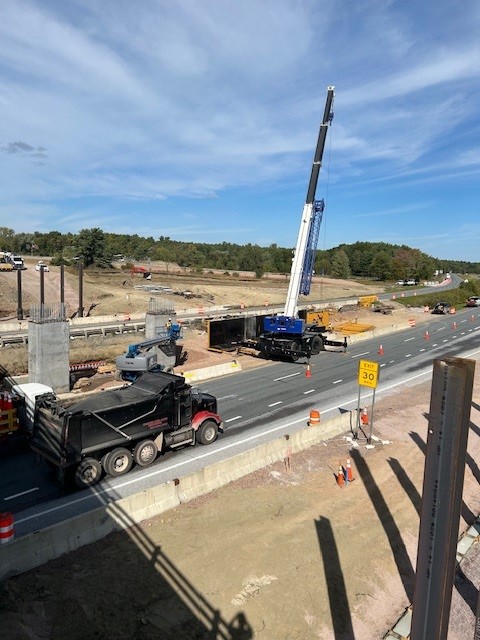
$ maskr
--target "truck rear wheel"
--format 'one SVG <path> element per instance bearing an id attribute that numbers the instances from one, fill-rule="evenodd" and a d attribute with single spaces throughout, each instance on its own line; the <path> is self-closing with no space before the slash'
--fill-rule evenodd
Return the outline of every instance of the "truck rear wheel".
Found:
<path id="1" fill-rule="evenodd" d="M 216 423 L 212 420 L 207 420 L 198 428 L 196 436 L 196 440 L 202 444 L 205 445 L 213 443 L 217 439 L 218 433 L 218 428 Z"/>
<path id="2" fill-rule="evenodd" d="M 140 466 L 145 467 L 152 463 L 155 459 L 157 455 L 158 451 L 157 445 L 153 441 L 149 440 L 145 440 L 138 443 L 135 447 L 133 453 L 133 458 L 136 464 Z"/>
<path id="3" fill-rule="evenodd" d="M 87 457 L 80 462 L 76 469 L 74 479 L 77 486 L 81 488 L 86 488 L 92 486 L 98 482 L 102 474 L 102 468 L 100 462 L 94 458 Z"/>
<path id="4" fill-rule="evenodd" d="M 119 447 L 107 454 L 104 459 L 103 464 L 106 474 L 112 477 L 118 477 L 128 472 L 131 468 L 133 464 L 133 457 L 131 453 L 127 448 Z"/>

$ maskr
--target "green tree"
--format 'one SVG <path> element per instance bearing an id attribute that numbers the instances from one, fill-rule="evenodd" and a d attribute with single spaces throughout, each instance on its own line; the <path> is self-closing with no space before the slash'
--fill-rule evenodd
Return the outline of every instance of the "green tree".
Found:
<path id="1" fill-rule="evenodd" d="M 388 280 L 392 279 L 392 259 L 390 255 L 385 251 L 381 251 L 376 254 L 372 260 L 370 267 L 370 276 L 379 280 Z"/>
<path id="2" fill-rule="evenodd" d="M 8 251 L 13 252 L 15 249 L 15 231 L 7 227 L 0 227 L 0 251 Z"/>
<path id="3" fill-rule="evenodd" d="M 346 253 L 343 249 L 339 249 L 334 253 L 331 266 L 331 272 L 332 276 L 339 278 L 347 278 L 351 277 L 351 273 L 349 261 L 348 257 Z"/>
<path id="4" fill-rule="evenodd" d="M 98 228 L 93 228 L 91 229 L 82 229 L 76 239 L 76 246 L 78 253 L 77 255 L 82 256 L 83 266 L 88 267 L 94 264 L 98 266 L 105 266 L 105 236 L 103 231 Z"/>

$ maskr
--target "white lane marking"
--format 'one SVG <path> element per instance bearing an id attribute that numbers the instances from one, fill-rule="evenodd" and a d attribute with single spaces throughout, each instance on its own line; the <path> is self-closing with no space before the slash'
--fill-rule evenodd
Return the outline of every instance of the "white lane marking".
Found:
<path id="1" fill-rule="evenodd" d="M 272 407 L 283 403 L 281 402 L 283 401 L 279 401 L 268 405 L 268 407 Z"/>
<path id="2" fill-rule="evenodd" d="M 13 495 L 6 497 L 4 497 L 4 500 L 7 501 L 27 494 L 36 491 L 40 489 L 37 487 L 35 487 Z"/>
<path id="3" fill-rule="evenodd" d="M 431 346 L 435 347 L 438 346 L 438 343 L 435 343 Z"/>
<path id="4" fill-rule="evenodd" d="M 406 342 L 411 341 L 415 339 L 415 337 L 410 337 L 412 338 L 405 339 L 404 342 Z"/>
<path id="5" fill-rule="evenodd" d="M 234 417 L 224 421 L 226 423 L 231 422 L 236 420 L 241 419 L 242 416 L 236 416 Z"/>
<path id="6" fill-rule="evenodd" d="M 391 360 L 390 362 L 389 360 L 389 364 L 391 364 L 395 362 L 395 360 Z"/>
<path id="7" fill-rule="evenodd" d="M 281 381 L 281 380 L 289 378 L 300 375 L 300 372 L 295 373 L 291 374 L 285 376 L 274 379 L 273 381 Z"/>
<path id="8" fill-rule="evenodd" d="M 425 350 L 427 349 L 424 348 L 420 349 L 420 352 L 427 351 Z"/>
<path id="9" fill-rule="evenodd" d="M 446 327 L 440 327 L 436 330 L 439 331 L 444 330 Z"/>
<path id="10" fill-rule="evenodd" d="M 410 354 L 406 354 L 405 357 L 406 358 L 407 358 L 411 357 L 412 354 L 408 353 Z"/>
<path id="11" fill-rule="evenodd" d="M 258 434 L 255 434 L 234 443 L 227 444 L 223 447 L 218 448 L 214 451 L 201 454 L 195 457 L 195 461 L 208 457 L 236 446 L 244 444 L 261 437 L 307 421 L 308 417 L 304 416 L 296 420 L 276 427 Z M 179 462 L 168 467 L 163 467 L 148 474 L 142 475 L 141 478 L 129 480 L 116 486 L 115 489 L 119 489 L 138 482 L 142 482 L 146 479 L 171 470 L 176 469 L 192 462 L 189 459 Z M 34 519 L 75 504 L 83 502 L 91 498 L 91 494 L 85 496 L 61 505 L 56 506 L 41 512 L 16 520 L 17 525 L 18 524 Z M 413 381 L 418 378 L 433 375 L 429 367 L 428 369 L 411 377 L 382 388 L 380 392 L 385 392 Z M 326 409 L 322 409 L 322 416 L 333 411 L 338 413 L 339 405 L 335 405 Z M 342 406 L 358 403 L 358 399 L 356 397 L 342 403 Z M 467 358 L 480 353 L 480 349 L 469 354 L 465 354 L 466 359 Z M 106 494 L 108 497 L 108 490 L 98 490 L 96 494 Z M 365 393 L 364 399 L 374 396 L 373 393 Z"/>
<path id="12" fill-rule="evenodd" d="M 444 339 L 446 340 L 443 340 L 443 344 L 444 343 L 448 342 L 448 339 Z"/>
<path id="13" fill-rule="evenodd" d="M 303 393 L 304 395 L 312 393 L 316 390 L 312 389 L 304 392 Z"/>
<path id="14" fill-rule="evenodd" d="M 367 355 L 371 352 L 365 352 L 355 355 L 351 355 L 352 359 L 355 358 L 360 357 L 366 355 Z"/>
<path id="15" fill-rule="evenodd" d="M 382 363 L 381 365 L 380 363 L 380 367 L 382 367 L 386 366 L 386 363 Z"/>
<path id="16" fill-rule="evenodd" d="M 232 394 L 231 395 L 227 395 L 222 397 L 217 398 L 217 401 L 222 401 L 228 399 L 233 399 L 237 397 L 236 395 Z"/>
<path id="17" fill-rule="evenodd" d="M 342 382 L 342 379 L 338 379 L 340 380 L 333 381 L 333 384 L 337 384 Z"/>

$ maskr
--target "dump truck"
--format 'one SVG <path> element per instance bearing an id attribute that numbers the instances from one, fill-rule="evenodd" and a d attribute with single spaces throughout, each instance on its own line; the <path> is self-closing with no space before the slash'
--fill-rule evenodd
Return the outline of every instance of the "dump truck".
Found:
<path id="1" fill-rule="evenodd" d="M 37 455 L 45 459 L 56 471 L 58 480 L 69 485 L 71 481 L 81 488 L 87 488 L 98 482 L 104 474 L 111 477 L 117 477 L 127 473 L 135 464 L 143 468 L 153 463 L 159 453 L 185 445 L 212 444 L 223 429 L 223 421 L 217 413 L 217 399 L 213 396 L 186 384 L 184 377 L 156 370 L 146 372 L 131 384 L 118 388 L 95 393 L 79 401 L 68 404 L 59 400 L 53 393 L 39 396 L 35 416 L 35 422 L 30 446 Z"/>

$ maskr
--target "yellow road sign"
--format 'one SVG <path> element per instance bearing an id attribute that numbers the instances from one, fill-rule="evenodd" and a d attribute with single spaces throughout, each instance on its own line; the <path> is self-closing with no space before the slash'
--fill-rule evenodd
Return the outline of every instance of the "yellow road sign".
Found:
<path id="1" fill-rule="evenodd" d="M 358 384 L 362 386 L 368 386 L 366 387 L 376 388 L 378 382 L 379 372 L 379 363 L 365 360 L 359 360 L 358 379 Z"/>

